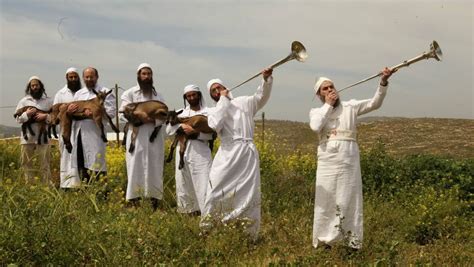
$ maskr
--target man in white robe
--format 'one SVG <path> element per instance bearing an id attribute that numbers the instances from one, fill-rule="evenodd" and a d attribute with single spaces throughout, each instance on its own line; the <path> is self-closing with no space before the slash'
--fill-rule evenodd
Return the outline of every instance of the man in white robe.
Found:
<path id="1" fill-rule="evenodd" d="M 253 238 L 257 239 L 261 218 L 261 198 L 259 154 L 253 141 L 254 133 L 254 116 L 266 103 L 270 96 L 273 78 L 271 69 L 262 70 L 263 78 L 262 84 L 254 95 L 233 98 L 220 79 L 209 80 L 208 86 L 212 99 L 217 102 L 216 106 L 209 114 L 208 118 L 209 126 L 216 130 L 222 141 L 213 161 L 210 173 L 210 178 L 201 225 L 205 233 L 218 221 L 225 223 L 236 223 L 243 224 L 247 233 Z"/>
<path id="2" fill-rule="evenodd" d="M 89 181 L 98 180 L 100 175 L 105 175 L 107 170 L 105 158 L 106 144 L 101 137 L 101 130 L 92 119 L 85 119 L 81 120 L 73 120 L 72 125 L 71 143 L 73 147 L 71 155 L 71 168 L 77 168 L 81 179 L 88 183 Z M 97 69 L 91 67 L 83 69 L 83 80 L 86 86 L 76 92 L 73 99 L 74 101 L 87 100 L 95 98 L 97 92 L 108 92 L 112 90 L 102 86 L 97 83 L 99 76 Z M 116 108 L 115 103 L 115 95 L 111 92 L 104 101 L 104 105 L 106 112 L 111 118 L 115 117 Z M 73 103 L 68 105 L 68 113 L 77 111 L 78 106 Z M 87 116 L 92 116 L 92 110 L 85 109 L 84 114 Z"/>
<path id="3" fill-rule="evenodd" d="M 21 153 L 21 162 L 27 182 L 33 182 L 34 177 L 38 177 L 44 183 L 50 183 L 50 146 L 49 142 L 38 144 L 38 139 L 39 131 L 38 122 L 46 122 L 48 115 L 38 113 L 36 109 L 48 112 L 52 105 L 51 97 L 50 99 L 46 94 L 44 85 L 38 76 L 31 76 L 25 90 L 26 96 L 21 99 L 17 105 L 16 110 L 29 106 L 31 106 L 19 116 L 15 118 L 19 124 L 23 124 L 33 118 L 35 120 L 31 125 L 32 130 L 35 132 L 35 136 L 31 135 L 27 129 L 27 141 L 22 134 L 20 135 Z M 42 137 L 40 141 L 44 141 Z M 39 166 L 34 165 L 39 164 Z"/>
<path id="4" fill-rule="evenodd" d="M 180 155 L 179 151 L 180 149 L 179 143 L 176 148 L 175 165 L 176 193 L 178 212 L 199 216 L 204 208 L 204 204 L 209 178 L 209 173 L 212 161 L 211 155 L 211 151 L 209 147 L 209 141 L 213 139 L 212 134 L 200 133 L 197 139 L 189 139 L 186 145 L 186 149 L 184 153 L 184 166 L 181 170 L 179 169 Z M 208 116 L 208 109 L 204 104 L 204 100 L 202 95 L 198 86 L 194 85 L 186 85 L 183 96 L 185 103 L 185 108 L 176 112 L 183 112 L 177 116 L 183 118 L 198 115 Z M 174 135 L 176 131 L 181 130 L 188 134 L 192 134 L 194 130 L 191 126 L 184 124 L 177 124 L 172 126 L 168 124 L 166 130 L 168 135 Z M 187 101 L 190 105 L 186 105 Z"/>
<path id="5" fill-rule="evenodd" d="M 338 241 L 343 239 L 348 242 L 347 246 L 357 249 L 361 248 L 363 235 L 363 213 L 362 184 L 360 167 L 359 150 L 356 140 L 356 120 L 358 116 L 377 109 L 381 106 L 388 87 L 388 79 L 393 72 L 386 67 L 382 73 L 381 82 L 373 98 L 364 100 L 353 100 L 341 102 L 333 82 L 327 78 L 321 77 L 316 83 L 314 89 L 324 105 L 319 108 L 313 108 L 310 112 L 310 128 L 319 134 L 320 140 L 317 153 L 318 159 L 316 178 L 316 187 L 313 232 L 313 246 L 317 248 L 320 242 L 329 247 Z"/>
<path id="6" fill-rule="evenodd" d="M 150 120 L 150 121 L 138 127 L 138 133 L 135 144 L 135 148 L 132 153 L 128 152 L 130 145 L 132 130 L 128 131 L 126 139 L 126 162 L 128 182 L 127 186 L 126 199 L 132 203 L 137 204 L 141 198 L 149 198 L 155 211 L 158 207 L 159 202 L 163 197 L 163 178 L 164 156 L 165 129 L 160 129 L 156 138 L 153 142 L 148 141 L 155 127 L 160 125 L 165 122 Z M 126 105 L 131 103 L 155 100 L 165 102 L 164 98 L 160 93 L 156 91 L 153 85 L 153 74 L 151 66 L 146 63 L 141 63 L 137 69 L 137 80 L 138 84 L 124 92 L 121 97 L 122 102 L 119 110 L 123 110 Z M 121 120 L 127 122 L 126 118 L 122 115 L 120 115 Z"/>
<path id="7" fill-rule="evenodd" d="M 63 188 L 65 190 L 69 188 L 76 188 L 80 186 L 80 180 L 77 168 L 72 167 L 71 158 L 72 154 L 67 151 L 64 144 L 63 138 L 60 135 L 58 140 L 60 153 L 60 188 Z M 68 103 L 73 101 L 75 93 L 82 88 L 78 69 L 71 67 L 66 70 L 66 85 L 56 93 L 54 100 L 53 105 L 61 103 Z"/>

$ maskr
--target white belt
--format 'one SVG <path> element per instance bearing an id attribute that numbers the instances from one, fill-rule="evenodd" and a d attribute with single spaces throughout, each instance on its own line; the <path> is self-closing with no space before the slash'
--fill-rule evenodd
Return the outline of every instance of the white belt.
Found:
<path id="1" fill-rule="evenodd" d="M 233 138 L 225 138 L 221 139 L 221 143 L 224 144 L 230 144 L 236 142 L 251 143 L 253 142 L 253 138 L 235 137 L 231 137 Z"/>
<path id="2" fill-rule="evenodd" d="M 321 133 L 320 138 L 320 143 L 322 143 L 333 140 L 341 140 L 352 141 L 356 141 L 357 136 L 357 132 L 356 131 L 337 129 L 331 129 L 331 130 Z"/>

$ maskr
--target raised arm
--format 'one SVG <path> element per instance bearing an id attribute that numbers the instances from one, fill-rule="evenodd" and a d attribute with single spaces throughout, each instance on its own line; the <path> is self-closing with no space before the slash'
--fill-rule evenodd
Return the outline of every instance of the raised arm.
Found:
<path id="1" fill-rule="evenodd" d="M 226 96 L 221 96 L 215 108 L 210 111 L 208 117 L 208 123 L 209 127 L 213 129 L 217 132 L 220 132 L 223 126 L 227 113 L 229 107 L 231 103 L 229 98 Z"/>
<path id="2" fill-rule="evenodd" d="M 326 103 L 321 107 L 319 108 L 315 108 L 311 109 L 309 114 L 310 120 L 310 128 L 314 131 L 319 133 L 324 127 L 324 126 L 328 120 L 334 108 L 330 104 Z"/>

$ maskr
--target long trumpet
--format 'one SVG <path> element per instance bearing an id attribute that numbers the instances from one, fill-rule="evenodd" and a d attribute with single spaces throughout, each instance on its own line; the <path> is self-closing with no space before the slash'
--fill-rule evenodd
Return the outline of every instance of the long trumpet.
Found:
<path id="1" fill-rule="evenodd" d="M 391 69 L 395 71 L 403 67 L 408 67 L 409 65 L 424 59 L 434 58 L 438 61 L 442 61 L 442 55 L 443 55 L 440 47 L 436 41 L 433 41 L 430 45 L 430 51 L 428 52 L 424 52 L 420 55 L 412 59 L 403 61 L 403 62 L 395 66 L 391 67 Z M 341 89 L 337 91 L 340 92 L 357 85 L 365 82 L 382 75 L 382 71 L 377 74 L 357 82 Z"/>
<path id="2" fill-rule="evenodd" d="M 291 45 L 291 53 L 286 57 L 282 59 L 268 67 L 269 68 L 273 69 L 291 60 L 295 59 L 300 62 L 304 62 L 308 56 L 308 55 L 304 46 L 301 42 L 297 41 L 293 41 Z M 250 78 L 239 84 L 230 89 L 229 91 L 231 91 L 237 88 L 251 80 L 259 76 L 261 73 L 259 72 Z"/>

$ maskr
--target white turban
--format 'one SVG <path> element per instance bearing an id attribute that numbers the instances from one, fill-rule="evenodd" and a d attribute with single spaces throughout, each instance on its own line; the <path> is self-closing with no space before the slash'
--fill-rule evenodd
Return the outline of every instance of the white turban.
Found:
<path id="1" fill-rule="evenodd" d="M 39 81 L 41 81 L 39 77 L 37 76 L 31 76 L 28 81 L 29 82 L 30 82 L 35 79 Z"/>
<path id="2" fill-rule="evenodd" d="M 210 91 L 212 85 L 216 83 L 217 83 L 227 88 L 220 79 L 216 78 L 217 79 L 211 79 L 207 84 L 207 89 Z"/>
<path id="3" fill-rule="evenodd" d="M 328 78 L 324 77 L 320 77 L 315 84 L 314 89 L 317 95 L 319 92 L 320 86 L 321 86 L 323 82 L 327 81 L 331 82 L 333 81 Z"/>
<path id="4" fill-rule="evenodd" d="M 147 68 L 152 69 L 150 64 L 146 63 L 142 63 L 138 66 L 137 70 L 137 74 L 141 69 L 146 67 Z"/>
<path id="5" fill-rule="evenodd" d="M 185 86 L 183 94 L 185 94 L 189 92 L 200 92 L 200 88 L 196 85 L 191 84 L 186 86 Z"/>
<path id="6" fill-rule="evenodd" d="M 66 70 L 66 75 L 69 73 L 73 72 L 79 74 L 79 73 L 78 69 L 74 67 L 71 67 Z"/>
<path id="7" fill-rule="evenodd" d="M 183 92 L 183 96 L 185 99 L 185 94 L 189 92 L 200 92 L 200 88 L 196 85 L 191 84 L 186 86 L 185 87 Z M 205 101 L 203 96 L 201 93 L 201 106 L 204 107 L 205 105 Z"/>

